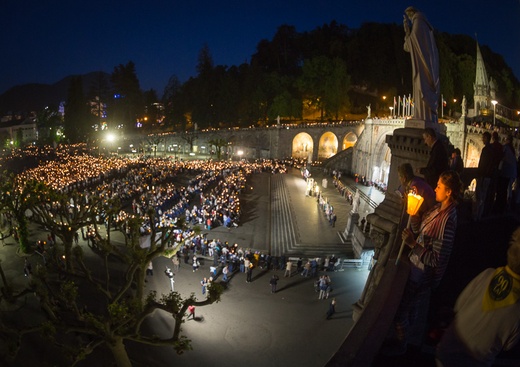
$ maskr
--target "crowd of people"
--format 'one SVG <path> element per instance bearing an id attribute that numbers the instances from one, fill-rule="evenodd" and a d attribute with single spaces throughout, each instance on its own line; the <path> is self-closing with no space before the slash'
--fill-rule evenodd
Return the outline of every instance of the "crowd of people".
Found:
<path id="1" fill-rule="evenodd" d="M 333 290 L 331 277 L 328 273 L 338 271 L 342 260 L 333 255 L 322 258 L 310 258 L 305 261 L 301 258 L 292 258 L 285 255 L 279 256 L 271 256 L 271 254 L 241 247 L 236 243 L 232 244 L 218 239 L 208 239 L 207 234 L 195 236 L 185 243 L 171 259 L 175 272 L 179 271 L 179 264 L 184 262 L 186 268 L 193 267 L 193 272 L 198 271 L 201 265 L 200 260 L 210 258 L 209 266 L 205 266 L 209 270 L 209 274 L 203 276 L 200 282 L 202 295 L 207 295 L 207 286 L 216 281 L 229 282 L 236 274 L 245 273 L 247 283 L 253 282 L 254 269 L 258 269 L 263 272 L 270 271 L 284 271 L 284 278 L 291 278 L 295 273 L 305 277 L 316 279 L 313 283 L 315 292 L 319 293 L 318 299 L 328 299 Z M 275 272 L 269 279 L 272 293 L 276 293 L 278 283 L 280 279 Z"/>
<path id="2" fill-rule="evenodd" d="M 95 197 L 107 202 L 115 199 L 120 200 L 122 209 L 109 217 L 104 211 L 97 212 L 96 225 L 104 224 L 106 230 L 117 229 L 131 237 L 130 219 L 137 216 L 143 220 L 139 231 L 141 236 L 149 235 L 153 225 L 158 229 L 169 227 L 173 235 L 168 238 L 168 245 L 191 244 L 183 247 L 182 253 L 196 250 L 198 254 L 215 256 L 215 263 L 223 261 L 230 266 L 225 270 L 232 272 L 234 266 L 241 268 L 236 246 L 229 246 L 216 240 L 210 241 L 203 235 L 195 235 L 194 226 L 210 231 L 217 226 L 232 228 L 240 225 L 241 210 L 239 196 L 246 187 L 246 181 L 252 174 L 266 172 L 274 174 L 287 172 L 287 166 L 299 163 L 295 161 L 258 160 L 254 162 L 210 161 L 181 161 L 169 159 L 154 159 L 142 157 L 131 157 L 105 158 L 92 156 L 76 149 L 66 149 L 46 150 L 39 160 L 34 149 L 30 149 L 28 154 L 21 154 L 17 159 L 31 158 L 24 171 L 18 174 L 17 179 L 20 185 L 31 180 L 43 182 L 62 194 L 76 194 L 70 201 L 71 207 L 89 205 Z M 91 247 L 97 247 L 101 239 L 98 231 L 93 224 L 81 230 L 82 237 Z M 270 266 L 271 257 L 267 254 L 253 253 L 241 258 L 251 257 L 251 261 L 260 266 Z M 52 203 L 51 211 L 55 211 L 60 204 Z M 150 223 L 150 218 L 154 219 L 155 223 Z M 156 215 L 150 216 L 152 210 Z"/>
<path id="3" fill-rule="evenodd" d="M 242 162 L 230 162 L 153 160 L 129 158 L 100 160 L 86 155 L 69 157 L 65 155 L 58 165 L 53 161 L 24 172 L 20 179 L 25 181 L 36 179 L 46 182 L 62 192 L 81 191 L 86 204 L 92 195 L 108 199 L 117 197 L 128 203 L 127 211 L 118 214 L 117 222 L 124 228 L 125 216 L 130 214 L 144 216 L 150 209 L 156 212 L 156 223 L 144 223 L 142 230 L 145 234 L 148 226 L 173 226 L 181 217 L 190 225 L 202 225 L 209 231 L 217 225 L 232 227 L 240 224 L 240 209 L 239 196 L 250 174 L 257 172 L 275 172 L 280 170 L 272 161 L 250 163 Z M 465 169 L 457 162 L 458 152 L 454 151 L 450 162 L 447 152 L 437 139 L 435 133 L 427 130 L 423 136 L 432 153 L 426 167 L 416 169 L 425 176 L 424 180 L 417 177 L 411 165 L 401 165 L 397 171 L 403 188 L 402 194 L 412 191 L 419 192 L 427 199 L 422 210 L 412 217 L 411 228 L 402 230 L 402 241 L 409 247 L 410 273 L 394 321 L 393 344 L 388 344 L 399 352 L 406 348 L 410 326 L 416 316 L 416 307 L 431 291 L 436 289 L 444 275 L 453 246 L 457 221 L 456 205 L 461 200 L 462 185 L 458 171 Z M 200 270 L 199 254 L 213 259 L 209 276 L 202 279 L 201 286 L 204 295 L 209 284 L 221 274 L 224 282 L 228 282 L 236 271 L 246 273 L 246 282 L 251 282 L 254 268 L 285 270 L 288 277 L 292 277 L 293 261 L 285 256 L 277 257 L 243 248 L 237 245 L 191 233 L 178 233 L 175 241 L 184 244 L 171 261 L 178 270 L 182 258 L 195 272 Z M 483 133 L 484 146 L 478 168 L 477 191 L 479 216 L 487 212 L 490 204 L 510 206 L 512 183 L 518 174 L 516 156 L 509 137 L 504 145 L 487 133 Z M 304 264 L 302 259 L 297 259 L 296 270 L 302 276 L 318 277 L 319 270 L 334 270 L 337 260 L 332 257 L 323 260 L 314 258 Z M 328 298 L 332 290 L 330 277 L 323 273 L 316 282 L 319 299 Z M 500 269 L 502 277 L 509 276 L 516 292 L 518 288 L 518 261 L 508 259 L 509 269 Z M 457 328 L 452 336 L 461 346 L 469 343 Z M 489 300 L 491 311 L 510 306 L 518 300 L 515 295 L 513 303 L 503 305 Z M 328 217 L 334 210 L 318 196 L 318 202 Z M 190 177 L 186 186 L 177 186 L 179 174 Z M 507 346 L 515 344 L 518 339 L 516 330 Z M 508 165 L 514 168 L 514 177 L 505 173 Z M 277 292 L 276 284 L 271 283 L 271 292 Z M 335 184 L 339 191 L 343 189 L 339 180 Z M 461 304 L 471 298 L 466 293 Z M 492 275 L 487 273 L 482 276 L 487 279 Z M 507 313 L 503 318 L 515 318 Z M 55 177 L 66 177 L 63 182 Z M 504 345 L 494 348 L 499 351 Z M 516 243 L 520 235 L 515 236 Z M 186 237 L 193 238 L 185 242 Z M 514 256 L 518 257 L 516 248 Z"/>
<path id="4" fill-rule="evenodd" d="M 513 136 L 508 134 L 503 145 L 500 141 L 499 135 L 496 131 L 492 133 L 486 131 L 482 135 L 482 139 L 484 146 L 481 152 L 477 169 L 476 194 L 476 206 L 474 212 L 474 220 L 479 221 L 487 216 L 495 214 L 501 214 L 512 211 L 520 199 L 520 195 L 516 189 L 516 196 L 512 190 L 516 180 L 518 186 L 520 169 L 520 159 L 516 159 L 516 152 L 512 142 Z"/>
<path id="5" fill-rule="evenodd" d="M 286 172 L 285 164 L 277 161 L 265 160 L 254 162 L 175 161 L 167 159 L 133 158 L 106 158 L 95 157 L 85 154 L 77 155 L 64 151 L 56 155 L 56 159 L 46 161 L 17 175 L 20 183 L 36 180 L 47 184 L 59 192 L 65 193 L 76 191 L 82 193 L 81 202 L 70 204 L 87 205 L 93 196 L 106 200 L 120 199 L 124 209 L 114 216 L 113 223 L 127 232 L 126 221 L 131 214 L 145 218 L 141 231 L 142 235 L 148 233 L 152 224 L 147 222 L 149 210 L 155 210 L 155 227 L 175 227 L 181 217 L 187 225 L 200 225 L 209 230 L 217 226 L 236 227 L 240 222 L 240 206 L 239 195 L 246 186 L 246 180 L 251 174 L 261 172 Z M 107 224 L 108 219 L 104 213 L 99 213 L 98 222 Z M 187 178 L 186 186 L 178 184 Z"/>

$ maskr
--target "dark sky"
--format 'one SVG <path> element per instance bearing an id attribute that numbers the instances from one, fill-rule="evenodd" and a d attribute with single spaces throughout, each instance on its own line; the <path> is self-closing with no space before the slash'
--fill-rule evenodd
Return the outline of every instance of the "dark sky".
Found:
<path id="1" fill-rule="evenodd" d="M 183 82 L 195 74 L 198 53 L 205 43 L 209 46 L 215 65 L 238 65 L 249 60 L 260 40 L 272 38 L 281 24 L 294 25 L 298 32 L 310 31 L 334 20 L 351 28 L 356 28 L 366 21 L 401 24 L 403 10 L 411 4 L 424 13 L 436 29 L 454 34 L 478 35 L 479 44 L 489 46 L 493 51 L 502 55 L 514 71 L 516 77 L 520 79 L 520 0 L 485 1 L 481 0 L 418 0 L 414 1 L 390 0 L 222 0 L 218 1 L 196 0 L 124 0 L 2 0 L 0 7 L 1 18 L 0 47 L 0 94 L 15 85 L 34 82 L 41 83 L 54 83 L 71 74 L 81 74 L 99 70 L 111 73 L 116 65 L 134 61 L 142 90 L 155 88 L 160 96 L 170 76 L 175 75 Z"/>

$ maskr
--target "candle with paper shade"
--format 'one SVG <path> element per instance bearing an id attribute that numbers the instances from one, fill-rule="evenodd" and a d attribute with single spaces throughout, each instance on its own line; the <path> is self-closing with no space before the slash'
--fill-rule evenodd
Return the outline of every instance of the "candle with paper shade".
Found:
<path id="1" fill-rule="evenodd" d="M 407 228 L 410 228 L 411 221 L 411 217 L 417 214 L 424 200 L 425 199 L 421 196 L 410 191 L 407 196 L 407 214 L 409 215 L 406 229 Z M 405 241 L 403 239 L 396 261 L 396 265 L 397 265 L 404 249 L 405 245 Z"/>

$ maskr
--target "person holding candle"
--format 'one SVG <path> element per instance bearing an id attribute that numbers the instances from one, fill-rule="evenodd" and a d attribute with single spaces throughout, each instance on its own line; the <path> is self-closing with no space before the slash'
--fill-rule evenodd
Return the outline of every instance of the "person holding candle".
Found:
<path id="1" fill-rule="evenodd" d="M 411 217 L 411 228 L 405 228 L 402 233 L 403 242 L 411 249 L 409 256 L 410 260 L 410 273 L 394 320 L 395 338 L 388 340 L 385 344 L 382 353 L 396 355 L 406 352 L 408 330 L 416 315 L 416 307 L 428 294 L 438 286 L 445 272 L 452 249 L 457 225 L 457 215 L 456 206 L 462 191 L 462 183 L 458 174 L 454 171 L 445 171 L 440 175 L 435 191 L 436 205 L 422 215 L 416 215 Z"/>

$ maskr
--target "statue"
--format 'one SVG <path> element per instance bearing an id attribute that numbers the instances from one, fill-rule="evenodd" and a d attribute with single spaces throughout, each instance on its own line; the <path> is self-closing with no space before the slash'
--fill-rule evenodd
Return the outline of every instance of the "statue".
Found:
<path id="1" fill-rule="evenodd" d="M 438 51 L 434 37 L 433 28 L 424 15 L 413 7 L 408 7 L 405 11 L 403 18 L 403 22 L 405 34 L 404 50 L 410 53 L 412 66 L 413 99 L 414 109 L 413 118 L 424 121 L 438 123 L 437 111 L 440 92 L 439 65 L 439 58 Z"/>
<path id="2" fill-rule="evenodd" d="M 370 103 L 367 107 L 366 105 L 367 111 L 367 118 L 370 118 L 371 116 L 371 105 Z"/>
<path id="3" fill-rule="evenodd" d="M 359 190 L 356 189 L 356 192 L 354 196 L 353 203 L 352 212 L 357 214 L 360 203 L 360 197 Z"/>
<path id="4" fill-rule="evenodd" d="M 466 116 L 467 112 L 467 103 L 465 95 L 463 95 L 462 104 L 461 103 L 462 112 L 462 116 Z"/>

